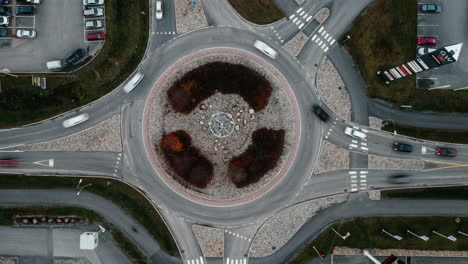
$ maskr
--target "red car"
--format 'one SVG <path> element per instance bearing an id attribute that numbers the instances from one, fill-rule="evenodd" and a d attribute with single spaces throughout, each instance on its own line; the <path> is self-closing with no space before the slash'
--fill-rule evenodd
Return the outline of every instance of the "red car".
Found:
<path id="1" fill-rule="evenodd" d="M 455 149 L 445 148 L 437 148 L 437 150 L 436 154 L 439 156 L 456 157 L 457 155 L 457 151 Z"/>
<path id="2" fill-rule="evenodd" d="M 418 44 L 421 45 L 436 45 L 438 41 L 439 40 L 435 37 L 418 37 Z"/>
<path id="3" fill-rule="evenodd" d="M 19 166 L 19 160 L 15 159 L 0 159 L 0 167 L 15 167 Z"/>
<path id="4" fill-rule="evenodd" d="M 106 34 L 104 32 L 101 32 L 97 33 L 92 33 L 87 35 L 87 40 L 89 41 L 93 41 L 104 40 L 106 38 Z"/>

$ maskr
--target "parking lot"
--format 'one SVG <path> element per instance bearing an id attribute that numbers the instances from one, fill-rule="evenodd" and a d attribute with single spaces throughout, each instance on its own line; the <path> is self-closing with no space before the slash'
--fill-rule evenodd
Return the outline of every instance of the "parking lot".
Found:
<path id="1" fill-rule="evenodd" d="M 468 51 L 466 50 L 468 43 L 468 24 L 466 20 L 466 14 L 468 10 L 468 1 L 464 0 L 452 0 L 448 1 L 440 0 L 435 0 L 429 1 L 419 0 L 419 4 L 437 4 L 442 6 L 442 12 L 437 14 L 429 14 L 418 11 L 418 24 L 417 33 L 418 37 L 422 36 L 427 37 L 438 37 L 438 44 L 429 48 L 439 48 L 447 45 L 459 43 L 466 43 L 462 48 L 458 61 L 449 65 L 434 69 L 427 72 L 417 73 L 417 88 L 436 89 L 468 89 L 468 81 L 465 77 L 468 73 Z M 430 86 L 422 85 L 428 83 L 429 80 Z"/>
<path id="2" fill-rule="evenodd" d="M 85 30 L 84 25 L 86 20 L 83 15 L 83 2 L 80 0 L 42 0 L 40 5 L 35 5 L 35 14 L 26 16 L 16 16 L 14 7 L 25 4 L 16 2 L 16 0 L 12 0 L 10 4 L 5 6 L 11 7 L 13 16 L 8 27 L 9 32 L 7 37 L 0 37 L 0 69 L 8 69 L 13 72 L 48 72 L 46 65 L 47 61 L 62 59 L 69 55 L 76 49 L 81 48 L 87 51 L 87 56 L 91 56 L 98 51 L 102 44 L 101 40 L 92 42 L 86 41 L 86 34 L 95 32 L 97 30 Z M 35 29 L 37 33 L 35 38 L 27 38 L 21 39 L 14 36 L 18 28 L 25 29 Z M 98 19 L 104 19 L 103 16 Z"/>

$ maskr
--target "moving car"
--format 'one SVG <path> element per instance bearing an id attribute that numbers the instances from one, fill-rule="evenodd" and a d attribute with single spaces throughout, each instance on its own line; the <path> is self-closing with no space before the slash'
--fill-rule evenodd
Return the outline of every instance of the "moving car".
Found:
<path id="1" fill-rule="evenodd" d="M 0 16 L 0 25 L 4 25 L 5 26 L 9 25 L 9 18 L 6 16 Z"/>
<path id="2" fill-rule="evenodd" d="M 344 131 L 344 133 L 352 137 L 360 139 L 364 139 L 368 136 L 366 134 L 355 129 L 350 127 L 346 127 Z"/>
<path id="3" fill-rule="evenodd" d="M 441 13 L 442 9 L 440 5 L 436 4 L 423 4 L 420 6 L 420 10 L 421 12 L 430 13 Z"/>
<path id="4" fill-rule="evenodd" d="M 409 175 L 403 174 L 399 174 L 395 175 L 392 175 L 388 177 L 388 181 L 391 183 L 396 184 L 407 184 L 411 182 Z"/>
<path id="5" fill-rule="evenodd" d="M 74 117 L 68 119 L 63 122 L 63 126 L 66 128 L 68 128 L 79 124 L 84 122 L 89 119 L 89 115 L 88 113 L 84 113 L 79 115 L 78 115 Z"/>
<path id="6" fill-rule="evenodd" d="M 442 148 L 437 148 L 437 150 L 436 155 L 441 156 L 452 157 L 456 157 L 457 155 L 457 151 L 454 149 L 449 148 L 445 148 L 441 147 Z"/>
<path id="7" fill-rule="evenodd" d="M 0 159 L 0 167 L 15 167 L 19 166 L 19 160 L 15 159 Z"/>
<path id="8" fill-rule="evenodd" d="M 263 53 L 273 59 L 276 59 L 277 55 L 277 52 L 272 48 L 265 43 L 259 40 L 257 40 L 256 42 L 255 40 L 254 47 L 256 48 Z"/>
<path id="9" fill-rule="evenodd" d="M 6 37 L 8 34 L 8 29 L 6 28 L 2 28 L 4 27 L 0 28 L 0 37 Z"/>
<path id="10" fill-rule="evenodd" d="M 83 15 L 85 16 L 94 17 L 103 16 L 104 14 L 104 10 L 103 8 L 99 8 L 93 7 L 94 8 L 84 9 L 83 11 Z"/>
<path id="11" fill-rule="evenodd" d="M 16 8 L 16 14 L 19 15 L 33 15 L 35 10 L 34 6 L 19 6 L 17 7 Z"/>
<path id="12" fill-rule="evenodd" d="M 10 2 L 10 0 L 0 0 L 0 5 L 7 4 L 11 3 Z"/>
<path id="13" fill-rule="evenodd" d="M 418 50 L 418 55 L 422 55 L 430 53 L 434 51 L 435 51 L 437 50 L 433 48 L 423 47 L 419 47 Z"/>
<path id="14" fill-rule="evenodd" d="M 11 13 L 11 9 L 8 7 L 0 6 L 0 15 L 5 16 L 9 16 L 13 15 Z"/>
<path id="15" fill-rule="evenodd" d="M 319 106 L 318 105 L 314 105 L 313 107 L 313 111 L 322 121 L 327 122 L 330 118 L 328 114 Z"/>
<path id="16" fill-rule="evenodd" d="M 436 45 L 438 41 L 439 40 L 435 37 L 418 37 L 418 44 L 421 45 Z"/>
<path id="17" fill-rule="evenodd" d="M 68 56 L 64 59 L 64 62 L 67 64 L 72 64 L 78 61 L 85 56 L 86 53 L 84 49 L 78 49 L 74 51 L 73 52 L 73 53 Z"/>
<path id="18" fill-rule="evenodd" d="M 103 24 L 103 20 L 99 19 L 95 19 L 97 20 L 89 20 L 85 22 L 85 28 L 88 29 L 95 29 L 102 28 Z"/>
<path id="19" fill-rule="evenodd" d="M 102 5 L 104 4 L 104 0 L 83 0 L 83 5 L 86 6 L 93 6 Z"/>
<path id="20" fill-rule="evenodd" d="M 162 1 L 158 0 L 156 2 L 156 4 L 155 15 L 157 20 L 161 20 L 163 18 Z"/>
<path id="21" fill-rule="evenodd" d="M 413 147 L 411 145 L 402 143 L 395 142 L 394 144 L 393 142 L 393 150 L 403 152 L 411 152 L 413 151 Z"/>
<path id="22" fill-rule="evenodd" d="M 32 38 L 36 37 L 36 31 L 32 29 L 18 29 L 16 32 L 16 36 L 19 38 Z"/>
<path id="23" fill-rule="evenodd" d="M 103 32 L 99 32 L 97 33 L 91 33 L 87 35 L 87 40 L 90 41 L 104 40 L 106 38 L 106 34 Z"/>
<path id="24" fill-rule="evenodd" d="M 128 93 L 132 91 L 139 83 L 143 78 L 144 76 L 141 72 L 137 72 L 124 87 L 123 89 L 125 93 Z"/>

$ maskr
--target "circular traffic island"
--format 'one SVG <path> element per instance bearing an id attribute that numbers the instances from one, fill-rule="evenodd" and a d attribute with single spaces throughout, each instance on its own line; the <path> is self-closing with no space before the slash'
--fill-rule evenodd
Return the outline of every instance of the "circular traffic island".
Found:
<path id="1" fill-rule="evenodd" d="M 296 102 L 288 84 L 274 68 L 263 60 L 250 54 L 224 48 L 222 51 L 199 52 L 178 62 L 165 72 L 156 84 L 146 104 L 145 119 L 147 131 L 146 144 L 154 166 L 159 175 L 167 184 L 184 197 L 204 203 L 216 205 L 245 202 L 259 196 L 273 187 L 286 172 L 292 160 L 298 137 L 298 118 L 295 110 Z"/>

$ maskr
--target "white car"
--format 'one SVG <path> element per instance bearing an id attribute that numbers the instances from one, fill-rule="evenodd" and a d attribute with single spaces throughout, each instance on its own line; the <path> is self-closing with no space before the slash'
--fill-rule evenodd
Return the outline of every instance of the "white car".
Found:
<path id="1" fill-rule="evenodd" d="M 132 91 L 140 82 L 143 78 L 144 76 L 141 72 L 137 72 L 124 87 L 123 89 L 125 93 L 128 93 Z"/>
<path id="2" fill-rule="evenodd" d="M 368 136 L 366 134 L 350 127 L 346 127 L 344 131 L 344 133 L 352 137 L 360 139 L 364 139 Z"/>
<path id="3" fill-rule="evenodd" d="M 86 16 L 94 17 L 103 16 L 104 12 L 104 9 L 102 8 L 90 8 L 88 9 L 84 9 L 83 11 L 83 15 Z"/>
<path id="4" fill-rule="evenodd" d="M 418 55 L 423 55 L 429 53 L 430 53 L 436 50 L 437 49 L 426 47 L 421 47 L 419 48 L 418 49 Z"/>
<path id="5" fill-rule="evenodd" d="M 86 6 L 93 6 L 102 5 L 104 4 L 104 0 L 83 0 L 83 5 Z"/>
<path id="6" fill-rule="evenodd" d="M 156 6 L 155 15 L 157 20 L 162 20 L 163 16 L 162 3 L 163 2 L 159 0 L 157 1 L 156 2 Z"/>
<path id="7" fill-rule="evenodd" d="M 9 18 L 6 16 L 0 16 L 0 25 L 9 25 Z"/>
<path id="8" fill-rule="evenodd" d="M 85 23 L 85 28 L 88 29 L 98 29 L 103 27 L 103 20 L 99 19 L 94 19 L 96 20 L 87 20 Z"/>
<path id="9" fill-rule="evenodd" d="M 275 59 L 276 58 L 278 53 L 272 48 L 265 43 L 261 41 L 257 40 L 256 42 L 255 40 L 254 47 L 256 48 L 266 55 L 273 59 Z"/>
<path id="10" fill-rule="evenodd" d="M 89 119 L 89 115 L 88 113 L 85 113 L 78 115 L 74 117 L 68 119 L 63 122 L 63 127 L 68 128 L 79 124 L 84 122 Z"/>
<path id="11" fill-rule="evenodd" d="M 18 29 L 16 32 L 16 36 L 19 38 L 32 38 L 36 37 L 36 31 L 32 29 Z"/>

